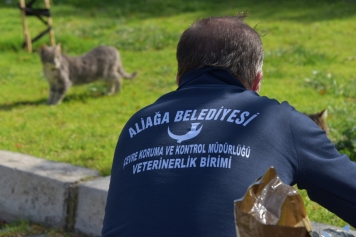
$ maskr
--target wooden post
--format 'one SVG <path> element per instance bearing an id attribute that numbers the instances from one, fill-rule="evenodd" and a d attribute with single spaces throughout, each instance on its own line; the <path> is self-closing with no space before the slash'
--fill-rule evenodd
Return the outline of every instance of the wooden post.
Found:
<path id="1" fill-rule="evenodd" d="M 55 41 L 54 32 L 52 28 L 52 18 L 50 15 L 47 20 L 47 26 L 51 28 L 49 32 L 51 46 L 55 46 Z M 43 0 L 45 1 L 45 5 L 46 9 L 50 10 L 50 4 L 49 0 Z"/>
<path id="2" fill-rule="evenodd" d="M 32 43 L 29 31 L 28 30 L 26 19 L 26 15 L 25 10 L 23 10 L 26 6 L 25 4 L 25 0 L 20 0 L 20 6 L 22 9 L 21 8 L 22 21 L 23 29 L 24 39 L 25 37 L 26 48 L 28 52 L 32 52 Z"/>

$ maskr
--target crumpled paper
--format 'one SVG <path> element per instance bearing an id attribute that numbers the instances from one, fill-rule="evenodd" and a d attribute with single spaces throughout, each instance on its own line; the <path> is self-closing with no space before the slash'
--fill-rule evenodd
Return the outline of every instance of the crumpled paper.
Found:
<path id="1" fill-rule="evenodd" d="M 234 201 L 234 209 L 237 237 L 272 237 L 310 237 L 309 233 L 312 229 L 303 201 L 297 190 L 291 186 L 284 184 L 277 175 L 276 170 L 271 166 L 267 171 L 264 176 L 256 180 L 248 189 L 245 195 L 240 199 Z"/>

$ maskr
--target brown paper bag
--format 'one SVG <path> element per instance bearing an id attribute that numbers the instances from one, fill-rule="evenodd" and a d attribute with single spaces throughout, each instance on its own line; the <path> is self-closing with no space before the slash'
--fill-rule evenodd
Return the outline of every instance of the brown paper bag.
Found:
<path id="1" fill-rule="evenodd" d="M 237 237 L 310 237 L 311 225 L 305 209 L 303 201 L 297 190 L 290 186 L 283 183 L 277 175 L 275 168 L 269 168 L 264 176 L 256 180 L 248 189 L 243 198 L 234 201 L 235 211 L 235 218 Z"/>

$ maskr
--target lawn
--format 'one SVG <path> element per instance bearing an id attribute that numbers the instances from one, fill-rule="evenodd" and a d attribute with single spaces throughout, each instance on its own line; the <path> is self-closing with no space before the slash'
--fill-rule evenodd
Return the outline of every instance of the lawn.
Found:
<path id="1" fill-rule="evenodd" d="M 356 114 L 356 92 L 355 86 L 356 50 L 355 44 L 356 32 L 356 2 L 339 0 L 301 0 L 297 1 L 227 0 L 222 3 L 216 0 L 167 1 L 163 0 L 90 0 L 68 0 L 54 1 L 51 10 L 56 41 L 61 44 L 64 51 L 70 55 L 79 55 L 99 45 L 111 45 L 119 49 L 126 72 L 139 71 L 138 77 L 131 81 L 124 81 L 122 92 L 114 96 L 104 96 L 105 86 L 99 82 L 71 89 L 61 105 L 57 106 L 49 106 L 45 103 L 48 96 L 48 85 L 44 77 L 39 57 L 36 51 L 43 44 L 49 44 L 48 35 L 33 44 L 34 53 L 28 53 L 20 47 L 23 41 L 21 17 L 15 0 L 0 1 L 0 149 L 23 153 L 55 161 L 65 162 L 98 170 L 103 175 L 110 175 L 113 152 L 119 135 L 128 118 L 138 110 L 151 103 L 163 94 L 176 89 L 175 80 L 176 69 L 175 50 L 181 32 L 196 19 L 212 15 L 233 15 L 241 11 L 248 10 L 249 16 L 246 21 L 261 34 L 265 50 L 264 77 L 261 94 L 282 101 L 288 101 L 300 111 L 310 113 L 328 109 L 328 123 L 330 127 L 330 138 L 341 152 L 348 154 L 350 158 L 356 161 L 356 127 L 354 121 Z M 347 224 L 331 213 L 309 200 L 305 192 L 301 191 L 311 220 L 339 226 Z M 27 17 L 28 25 L 33 37 L 45 28 L 44 24 L 34 17 Z"/>

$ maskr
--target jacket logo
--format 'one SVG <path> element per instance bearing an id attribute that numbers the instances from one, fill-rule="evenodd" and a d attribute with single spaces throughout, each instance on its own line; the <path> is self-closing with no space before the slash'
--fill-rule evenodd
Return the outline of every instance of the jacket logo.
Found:
<path id="1" fill-rule="evenodd" d="M 190 131 L 183 135 L 176 135 L 172 133 L 168 126 L 168 135 L 173 139 L 177 140 L 177 143 L 181 143 L 183 141 L 191 139 L 195 137 L 199 134 L 202 129 L 203 125 L 197 131 L 197 128 L 200 123 L 191 123 L 191 127 Z"/>

